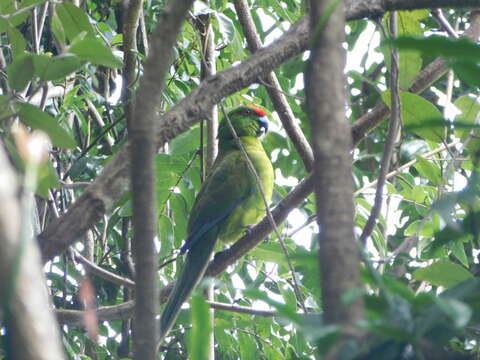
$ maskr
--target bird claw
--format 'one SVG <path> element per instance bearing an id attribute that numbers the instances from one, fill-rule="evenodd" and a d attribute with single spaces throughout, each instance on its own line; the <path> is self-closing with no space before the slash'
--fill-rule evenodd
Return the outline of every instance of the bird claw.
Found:
<path id="1" fill-rule="evenodd" d="M 244 236 L 250 235 L 252 231 L 252 228 L 255 226 L 251 225 L 248 225 L 244 226 Z"/>

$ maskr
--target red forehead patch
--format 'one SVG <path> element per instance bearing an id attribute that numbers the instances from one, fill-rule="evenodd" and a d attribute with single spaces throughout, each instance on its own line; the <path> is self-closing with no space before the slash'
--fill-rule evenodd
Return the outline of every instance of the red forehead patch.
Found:
<path id="1" fill-rule="evenodd" d="M 254 111 L 259 116 L 263 116 L 267 115 L 267 112 L 263 109 L 257 106 L 251 104 L 247 104 L 246 106 Z"/>

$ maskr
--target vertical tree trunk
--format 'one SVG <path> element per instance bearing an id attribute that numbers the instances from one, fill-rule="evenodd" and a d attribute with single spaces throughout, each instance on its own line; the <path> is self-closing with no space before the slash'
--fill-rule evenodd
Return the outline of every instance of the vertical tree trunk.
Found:
<path id="1" fill-rule="evenodd" d="M 345 83 L 344 75 L 345 51 L 341 44 L 345 41 L 345 19 L 343 3 L 339 2 L 335 8 L 331 8 L 334 2 L 329 0 L 311 1 L 311 18 L 310 31 L 312 44 L 310 57 L 305 76 L 308 114 L 312 130 L 312 138 L 314 154 L 314 174 L 316 181 L 315 190 L 318 214 L 317 219 L 320 231 L 319 242 L 319 253 L 321 276 L 322 302 L 326 321 L 341 326 L 343 331 L 353 330 L 356 321 L 361 319 L 363 311 L 362 299 L 358 297 L 346 299 L 347 293 L 360 288 L 359 273 L 359 253 L 354 234 L 354 219 L 352 161 L 350 153 L 352 139 L 345 113 Z M 327 357 L 333 359 L 339 354 L 334 351 Z"/>

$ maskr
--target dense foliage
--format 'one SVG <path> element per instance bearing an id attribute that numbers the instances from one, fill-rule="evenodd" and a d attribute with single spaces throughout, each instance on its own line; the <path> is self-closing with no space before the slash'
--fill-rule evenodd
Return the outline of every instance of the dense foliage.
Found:
<path id="1" fill-rule="evenodd" d="M 445 347 L 458 356 L 478 353 L 479 292 L 478 271 L 479 213 L 478 130 L 480 71 L 478 64 L 480 48 L 473 42 L 451 38 L 428 10 L 398 12 L 400 40 L 390 41 L 387 19 L 349 21 L 346 31 L 348 99 L 347 116 L 352 123 L 381 101 L 390 104 L 391 47 L 399 47 L 402 124 L 383 196 L 383 210 L 363 253 L 362 279 L 366 287 L 352 290 L 342 301 L 364 295 L 367 309 L 365 321 L 356 326 L 369 332 L 369 350 L 353 344 L 350 355 L 364 352 L 371 359 L 425 358 Z M 36 203 L 37 233 L 41 232 L 54 218 L 63 215 L 127 140 L 122 87 L 122 28 L 125 12 L 121 1 L 83 0 L 78 4 L 40 0 L 3 0 L 0 4 L 0 124 L 2 141 L 20 173 L 26 165 L 12 133 L 12 125 L 17 123 L 46 132 L 53 143 L 48 162 L 39 170 Z M 314 198 L 312 194 L 279 226 L 287 254 L 274 234 L 216 279 L 215 301 L 257 309 L 274 310 L 279 316 L 272 317 L 221 310 L 215 311 L 215 352 L 219 359 L 277 359 L 312 358 L 335 341 L 336 326 L 323 326 L 319 314 L 322 310 L 317 252 L 318 248 Z M 131 288 L 97 275 L 78 257 L 77 252 L 107 271 L 133 280 L 130 237 L 131 197 L 127 192 L 74 249 L 49 261 L 45 267 L 50 291 L 56 310 L 81 310 L 83 301 L 78 290 L 86 274 L 93 284 L 98 307 L 121 306 L 134 297 Z M 183 260 L 171 261 L 185 238 L 188 215 L 205 173 L 206 124 L 201 122 L 174 139 L 156 155 L 159 285 L 173 282 Z M 202 21 L 210 21 L 213 27 L 216 66 L 219 73 L 250 57 L 244 35 L 232 4 L 226 0 L 213 0 L 208 5 L 197 0 L 175 46 L 175 59 L 168 74 L 165 91 L 158 99 L 158 113 L 167 112 L 202 82 Z M 260 82 L 224 99 L 225 109 L 246 103 L 258 103 L 271 111 L 272 126 L 263 143 L 276 171 L 274 206 L 308 175 L 301 158 L 283 129 L 265 87 Z M 98 342 L 93 342 L 79 321 L 63 320 L 62 333 L 67 354 L 73 359 L 130 358 L 132 322 L 119 312 L 104 321 L 99 311 Z M 386 121 L 369 133 L 353 150 L 357 232 L 360 236 L 372 207 L 388 125 Z M 302 0 L 250 0 L 251 14 L 263 43 L 273 42 L 306 13 Z M 294 115 L 309 140 L 310 134 L 304 103 L 303 73 L 307 56 L 302 54 L 275 70 Z M 183 311 L 163 350 L 168 358 L 184 358 L 199 345 L 198 337 L 190 338 L 192 325 L 202 326 L 206 313 L 200 296 L 193 299 L 195 312 Z M 165 1 L 145 0 L 137 37 L 135 89 L 141 76 L 149 39 Z M 408 90 L 421 70 L 437 56 L 445 58 L 453 73 L 436 81 L 419 95 Z M 472 24 L 469 10 L 443 10 L 447 20 L 460 35 Z"/>

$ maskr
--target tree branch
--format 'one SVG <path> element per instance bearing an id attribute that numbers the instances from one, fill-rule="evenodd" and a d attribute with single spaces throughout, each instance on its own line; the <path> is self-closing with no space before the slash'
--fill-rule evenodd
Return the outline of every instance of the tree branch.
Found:
<path id="1" fill-rule="evenodd" d="M 134 301 L 128 301 L 123 303 L 111 306 L 104 306 L 97 309 L 96 313 L 98 321 L 112 321 L 127 320 L 133 317 L 133 313 Z M 214 309 L 228 311 L 238 313 L 264 317 L 274 317 L 279 316 L 275 311 L 260 310 L 243 306 L 218 302 L 208 301 L 209 306 Z M 81 326 L 83 323 L 84 311 L 80 310 L 73 310 L 57 309 L 55 312 L 57 319 L 60 324 L 65 324 Z"/>
<path id="2" fill-rule="evenodd" d="M 274 72 L 270 72 L 264 78 L 267 84 L 266 89 L 285 130 L 293 143 L 302 160 L 307 171 L 311 171 L 313 160 L 313 155 L 311 147 L 302 131 L 296 122 L 293 112 L 286 98 L 279 82 Z M 234 5 L 251 53 L 254 53 L 262 47 L 261 41 L 256 29 L 251 13 L 250 9 L 246 0 L 235 0 Z"/>
<path id="3" fill-rule="evenodd" d="M 372 110 L 355 121 L 352 125 L 352 133 L 354 146 L 367 135 L 366 134 L 381 123 L 388 114 L 390 109 L 382 102 L 379 102 Z M 446 61 L 442 58 L 437 58 L 424 68 L 418 75 L 414 82 L 410 87 L 408 91 L 414 93 L 421 93 L 433 83 L 443 76 L 448 70 Z M 473 10 L 470 15 L 470 19 L 471 27 L 465 31 L 463 37 L 469 38 L 476 41 L 480 35 L 480 10 Z"/>
<path id="4" fill-rule="evenodd" d="M 117 284 L 123 286 L 130 288 L 135 288 L 135 283 L 131 280 L 127 278 L 123 277 L 104 269 L 98 265 L 92 262 L 83 256 L 75 250 L 72 250 L 76 260 L 80 262 L 88 272 L 88 273 L 96 275 L 102 278 Z"/>
<path id="5" fill-rule="evenodd" d="M 159 119 L 156 129 L 156 144 L 158 148 L 182 132 L 186 131 L 189 127 L 206 115 L 208 111 L 224 97 L 234 93 L 256 81 L 257 77 L 261 74 L 269 71 L 304 50 L 307 42 L 306 18 L 298 22 L 281 38 L 271 45 L 261 50 L 238 66 L 230 68 L 211 77 L 203 82 L 176 106 L 170 111 Z M 121 148 L 114 158 L 109 162 L 93 184 L 89 186 L 72 206 L 66 214 L 52 222 L 39 237 L 43 258 L 47 260 L 60 253 L 82 236 L 84 232 L 99 220 L 104 213 L 114 205 L 128 188 L 129 184 L 128 177 L 130 162 L 128 154 L 129 146 Z M 159 93 L 152 90 L 152 94 Z"/>
<path id="6" fill-rule="evenodd" d="M 344 297 L 348 293 L 361 288 L 360 277 L 360 257 L 354 231 L 354 217 L 352 163 L 350 152 L 352 146 L 348 123 L 345 117 L 345 85 L 344 70 L 346 53 L 342 46 L 345 39 L 343 2 L 333 2 L 329 0 L 319 0 L 311 3 L 311 53 L 305 73 L 305 88 L 308 116 L 311 127 L 314 162 L 313 170 L 317 210 L 317 220 L 320 231 L 319 238 L 319 258 L 321 278 L 321 300 L 326 322 L 340 326 L 342 335 L 334 348 L 327 353 L 325 359 L 337 359 L 345 341 L 352 336 L 360 337 L 361 331 L 355 328 L 355 324 L 362 319 L 364 310 L 362 296 L 357 296 L 347 302 Z"/>
<path id="7" fill-rule="evenodd" d="M 177 105 L 158 120 L 157 131 L 157 147 L 161 146 L 200 120 L 211 107 L 225 97 L 255 82 L 259 75 L 270 72 L 279 65 L 305 50 L 307 45 L 307 19 L 303 18 L 293 25 L 287 33 L 270 45 L 260 50 L 239 65 L 221 72 L 203 82 Z M 83 235 L 83 233 L 99 220 L 103 214 L 117 202 L 128 188 L 128 168 L 130 164 L 128 157 L 128 146 L 124 146 L 106 166 L 94 183 L 87 188 L 66 214 L 52 222 L 39 237 L 43 258 L 47 260 L 62 252 Z M 358 143 L 367 133 L 381 122 L 388 113 L 388 107 L 382 103 L 356 121 L 351 127 L 354 143 Z M 437 59 L 422 71 L 410 91 L 420 92 L 446 72 L 445 60 Z M 472 12 L 472 27 L 467 31 L 474 37 L 478 37 L 480 24 L 478 12 Z M 347 12 L 347 20 L 360 19 L 360 13 Z M 451 6 L 466 6 L 467 1 L 459 0 Z"/>
<path id="8" fill-rule="evenodd" d="M 156 226 L 155 167 L 154 158 L 156 151 L 154 124 L 156 113 L 156 105 L 163 91 L 166 73 L 170 67 L 173 56 L 173 48 L 185 17 L 194 0 L 170 0 L 161 13 L 160 18 L 151 43 L 151 55 L 147 60 L 145 66 L 145 74 L 142 79 L 134 105 L 134 117 L 130 119 L 129 124 L 131 159 L 131 173 L 133 216 L 132 221 L 134 231 L 133 242 L 133 250 L 135 261 L 135 322 L 134 341 L 135 359 L 156 359 L 159 327 L 156 320 L 158 308 L 157 269 L 157 255 L 155 247 Z"/>
<path id="9" fill-rule="evenodd" d="M 389 170 L 393 153 L 395 143 L 397 140 L 397 135 L 401 122 L 401 114 L 399 92 L 400 94 L 399 83 L 399 53 L 397 49 L 392 48 L 391 53 L 390 87 L 391 95 L 391 118 L 381 160 L 380 171 L 377 182 L 376 192 L 373 206 L 364 228 L 360 237 L 360 242 L 365 246 L 367 240 L 370 236 L 376 224 L 381 211 L 383 200 L 383 191 L 386 180 L 386 175 Z M 397 15 L 395 11 L 390 14 L 390 30 L 392 38 L 397 37 Z"/>
<path id="10" fill-rule="evenodd" d="M 345 8 L 347 16 L 347 20 L 352 20 L 350 16 L 355 19 L 366 18 L 374 18 L 382 16 L 386 11 L 407 10 L 437 8 L 441 8 L 445 7 L 450 8 L 457 8 L 478 7 L 479 4 L 477 0 L 460 0 L 456 1 L 446 0 L 365 0 L 361 1 L 355 0 L 347 0 L 345 3 Z"/>
<path id="11" fill-rule="evenodd" d="M 143 0 L 128 0 L 128 6 L 126 10 L 126 14 L 123 29 L 123 41 L 124 65 L 122 91 L 122 96 L 124 103 L 125 116 L 128 124 L 132 120 L 133 112 L 134 84 L 136 76 L 137 48 L 137 44 L 136 37 Z"/>

